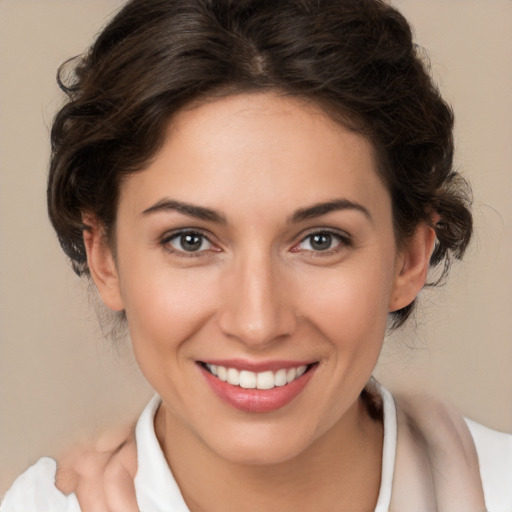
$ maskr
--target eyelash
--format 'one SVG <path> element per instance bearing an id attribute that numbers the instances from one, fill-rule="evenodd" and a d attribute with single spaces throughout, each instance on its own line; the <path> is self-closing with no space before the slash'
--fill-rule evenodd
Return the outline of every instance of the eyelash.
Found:
<path id="1" fill-rule="evenodd" d="M 311 256 L 316 257 L 326 256 L 336 254 L 344 249 L 352 246 L 353 242 L 350 236 L 345 233 L 341 233 L 336 231 L 326 229 L 324 230 L 316 230 L 309 233 L 301 239 L 299 243 L 294 246 L 291 250 L 293 252 L 300 252 L 302 251 L 310 253 Z M 316 236 L 325 236 L 330 237 L 332 242 L 337 241 L 338 243 L 332 248 L 321 250 L 307 249 L 303 250 L 298 247 L 309 239 L 311 245 L 312 238 Z"/>
<path id="2" fill-rule="evenodd" d="M 220 249 L 216 247 L 206 235 L 198 230 L 186 229 L 188 230 L 182 230 L 169 234 L 162 239 L 160 243 L 168 252 L 175 254 L 181 257 L 197 257 L 204 256 L 206 252 L 220 252 Z M 315 257 L 327 256 L 338 253 L 345 248 L 353 246 L 353 243 L 349 235 L 340 233 L 332 230 L 324 229 L 326 230 L 317 230 L 309 233 L 291 248 L 291 252 L 306 252 Z M 189 251 L 172 247 L 171 242 L 179 239 L 187 235 L 200 238 L 201 242 L 200 247 L 206 242 L 210 244 L 211 248 Z M 311 249 L 301 249 L 299 246 L 308 240 L 311 242 L 314 236 L 325 236 L 331 238 L 331 242 L 335 240 L 338 242 L 334 248 L 321 249 L 317 250 Z"/>
<path id="3" fill-rule="evenodd" d="M 205 234 L 198 230 L 182 230 L 169 234 L 162 239 L 160 243 L 168 252 L 175 254 L 181 257 L 197 257 L 204 256 L 205 252 L 219 252 L 220 250 L 214 248 L 216 247 Z M 172 247 L 171 242 L 178 240 L 182 237 L 187 236 L 187 235 L 200 238 L 201 240 L 201 246 L 207 241 L 212 247 L 207 249 L 203 249 L 195 251 L 188 251 L 184 249 L 179 249 Z"/>

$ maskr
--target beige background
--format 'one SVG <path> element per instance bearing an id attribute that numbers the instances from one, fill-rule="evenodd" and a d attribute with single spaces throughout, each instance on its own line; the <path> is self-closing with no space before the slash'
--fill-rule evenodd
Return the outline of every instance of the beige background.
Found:
<path id="1" fill-rule="evenodd" d="M 45 182 L 49 149 L 48 126 L 61 99 L 55 81 L 55 70 L 63 60 L 84 50 L 109 14 L 123 2 L 116 0 L 0 0 L 0 494 L 16 474 L 43 454 L 55 456 L 74 439 L 135 416 L 151 393 L 134 363 L 126 343 L 115 348 L 102 337 L 86 286 L 68 268 L 45 214 Z M 425 389 L 453 402 L 465 414 L 495 428 L 512 431 L 512 197 L 512 1 L 506 0 L 397 0 L 393 1 L 415 25 L 417 43 L 429 49 L 433 74 L 457 113 L 457 164 L 473 183 L 477 232 L 465 263 L 455 268 L 447 287 L 423 293 L 416 324 L 388 340 L 377 374 L 391 389 Z"/>

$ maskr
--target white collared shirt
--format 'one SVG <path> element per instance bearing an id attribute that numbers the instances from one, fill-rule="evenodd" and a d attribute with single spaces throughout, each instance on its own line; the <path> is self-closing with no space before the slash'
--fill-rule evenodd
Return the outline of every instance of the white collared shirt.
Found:
<path id="1" fill-rule="evenodd" d="M 154 428 L 154 417 L 161 401 L 156 395 L 148 404 L 139 418 L 136 428 L 136 436 L 138 460 L 138 470 L 135 480 L 135 486 L 138 503 L 141 512 L 189 512 L 176 482 L 167 463 L 156 436 Z M 489 512 L 512 512 L 512 435 L 494 431 L 470 420 L 466 420 L 476 445 L 486 502 Z M 52 459 L 44 457 L 20 475 L 6 494 L 0 508 L 0 512 L 81 512 L 75 495 L 64 496 L 54 485 L 56 466 L 56 462 Z M 391 394 L 383 388 L 379 387 L 383 399 L 384 409 L 384 435 L 380 492 L 375 512 L 387 512 L 390 504 L 395 463 L 397 436 L 397 424 L 395 403 Z"/>

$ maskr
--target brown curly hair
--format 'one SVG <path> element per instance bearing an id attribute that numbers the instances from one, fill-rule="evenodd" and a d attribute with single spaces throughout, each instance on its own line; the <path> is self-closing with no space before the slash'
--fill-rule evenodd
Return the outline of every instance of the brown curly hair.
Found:
<path id="1" fill-rule="evenodd" d="M 48 188 L 48 212 L 61 244 L 78 274 L 88 273 L 83 233 L 82 213 L 93 212 L 111 234 L 115 222 L 120 183 L 125 175 L 142 170 L 161 145 L 168 120 L 180 109 L 196 100 L 242 92 L 273 90 L 314 101 L 340 123 L 367 136 L 377 150 L 378 170 L 391 192 L 397 243 L 405 241 L 422 221 L 432 223 L 438 239 L 430 262 L 445 274 L 453 257 L 461 258 L 469 242 L 472 230 L 468 185 L 453 168 L 453 114 L 433 83 L 412 37 L 410 26 L 400 13 L 382 0 L 132 0 L 110 21 L 88 52 L 60 66 L 58 81 L 69 100 L 56 115 L 51 131 L 52 151 Z M 393 326 L 401 325 L 413 309 L 414 303 L 394 313 Z"/>

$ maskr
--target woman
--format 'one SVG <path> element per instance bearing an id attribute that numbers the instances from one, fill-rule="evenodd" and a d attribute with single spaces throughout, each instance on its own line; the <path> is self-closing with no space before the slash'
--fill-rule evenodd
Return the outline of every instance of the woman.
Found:
<path id="1" fill-rule="evenodd" d="M 100 35 L 90 53 L 75 65 L 76 80 L 66 86 L 71 101 L 57 115 L 52 132 L 53 151 L 48 192 L 50 217 L 64 249 L 78 274 L 90 274 L 105 304 L 125 317 L 138 363 L 158 395 L 141 416 L 136 431 L 138 470 L 135 486 L 141 510 L 403 510 L 480 510 L 510 506 L 510 489 L 503 477 L 511 458 L 502 460 L 498 477 L 476 454 L 498 440 L 502 451 L 511 443 L 457 417 L 438 405 L 403 403 L 396 412 L 392 397 L 371 379 L 389 318 L 396 329 L 407 319 L 431 265 L 447 271 L 451 257 L 461 258 L 472 234 L 463 180 L 452 170 L 452 116 L 417 58 L 406 21 L 388 5 L 375 1 L 216 2 L 139 0 L 129 3 Z M 53 485 L 55 467 L 44 458 L 15 483 L 1 509 L 48 507 L 78 511 L 76 499 L 60 494 Z"/>

